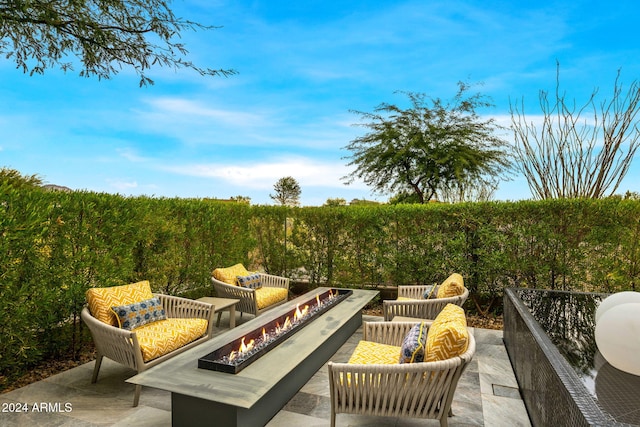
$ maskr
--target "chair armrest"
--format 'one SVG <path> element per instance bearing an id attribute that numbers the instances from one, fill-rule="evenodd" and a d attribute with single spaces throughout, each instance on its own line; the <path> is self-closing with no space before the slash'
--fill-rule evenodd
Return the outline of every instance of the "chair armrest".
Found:
<path id="1" fill-rule="evenodd" d="M 213 277 L 212 280 L 217 296 L 221 298 L 240 299 L 247 299 L 247 298 L 255 300 L 255 290 L 250 288 L 241 287 L 241 286 L 232 285 L 219 281 Z"/>
<path id="2" fill-rule="evenodd" d="M 421 319 L 435 319 L 437 315 L 449 302 L 444 299 L 423 300 L 396 301 L 392 300 L 387 300 L 383 301 L 383 315 L 385 321 L 391 321 L 395 316 L 409 317 Z"/>
<path id="3" fill-rule="evenodd" d="M 398 300 L 387 300 L 383 301 L 383 315 L 385 321 L 390 321 L 397 316 L 410 317 L 422 319 L 435 319 L 445 306 L 450 303 L 460 306 L 462 306 L 468 297 L 469 292 L 466 288 L 462 295 L 447 298 L 423 299 L 396 301 Z"/>
<path id="4" fill-rule="evenodd" d="M 212 277 L 215 292 L 218 297 L 223 298 L 236 299 L 240 300 L 236 306 L 236 311 L 251 313 L 255 315 L 258 313 L 256 297 L 255 296 L 255 290 L 225 283 L 218 280 Z"/>
<path id="5" fill-rule="evenodd" d="M 398 288 L 398 297 L 413 298 L 422 300 L 426 298 L 423 297 L 424 293 L 430 290 L 432 286 L 430 285 L 410 285 L 412 286 L 404 285 L 399 285 Z M 437 293 L 438 287 L 437 285 L 433 292 L 434 294 Z"/>
<path id="6" fill-rule="evenodd" d="M 196 318 L 205 319 L 211 322 L 214 312 L 214 308 L 211 304 L 200 301 L 179 297 L 162 294 L 154 294 L 154 296 L 158 297 L 160 300 L 168 318 Z"/>
<path id="7" fill-rule="evenodd" d="M 119 328 L 105 323 L 93 317 L 86 306 L 81 313 L 81 317 L 91 332 L 96 348 L 99 353 L 132 369 L 138 370 L 143 363 L 140 349 L 136 334 L 135 332 Z"/>
<path id="8" fill-rule="evenodd" d="M 260 273 L 261 283 L 262 281 L 262 286 L 269 287 L 275 287 L 289 289 L 290 279 L 285 277 L 277 276 L 264 273 Z"/>

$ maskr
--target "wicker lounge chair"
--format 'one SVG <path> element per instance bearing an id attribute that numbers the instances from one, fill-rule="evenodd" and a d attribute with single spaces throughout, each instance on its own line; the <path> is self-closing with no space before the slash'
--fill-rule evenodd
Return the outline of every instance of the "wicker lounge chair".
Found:
<path id="1" fill-rule="evenodd" d="M 145 325 L 137 329 L 129 330 L 114 326 L 96 318 L 89 308 L 97 312 L 96 303 L 89 303 L 89 307 L 84 307 L 81 313 L 81 317 L 88 327 L 92 335 L 96 349 L 96 359 L 91 382 L 96 383 L 103 357 L 109 358 L 134 370 L 139 373 L 211 338 L 212 334 L 214 307 L 210 304 L 183 298 L 159 294 L 151 294 L 160 300 L 168 321 L 160 320 L 152 324 Z M 155 357 L 151 360 L 144 354 L 148 347 L 141 348 L 138 334 L 142 333 L 142 328 L 147 328 L 146 334 L 153 332 L 154 336 L 151 340 L 151 346 L 156 345 L 160 348 L 151 348 Z M 193 333 L 194 339 L 178 348 L 172 348 L 179 339 L 173 332 L 171 338 L 164 340 L 156 334 L 177 331 L 177 327 L 182 337 L 189 336 L 189 329 L 198 331 Z M 141 385 L 136 385 L 133 406 L 137 406 L 139 401 Z M 142 282 L 128 286 L 142 285 L 148 288 L 148 282 Z M 156 331 L 150 331 L 148 326 L 156 326 Z M 186 341 L 193 338 L 188 337 L 181 340 Z M 125 288 L 121 286 L 110 289 Z M 204 319 L 205 323 L 198 319 Z M 105 290 L 110 288 L 99 288 Z"/>
<path id="2" fill-rule="evenodd" d="M 452 416 L 451 406 L 454 394 L 460 377 L 475 353 L 475 341 L 472 334 L 469 334 L 467 350 L 459 356 L 441 361 L 397 364 L 372 364 L 328 363 L 331 403 L 331 427 L 336 425 L 336 414 L 341 413 L 381 416 L 439 419 L 441 427 L 448 426 L 447 416 Z M 408 322 L 365 322 L 363 328 L 364 340 L 401 347 L 404 337 L 416 323 Z M 424 322 L 429 326 L 433 322 Z"/>
<path id="3" fill-rule="evenodd" d="M 455 278 L 460 281 L 464 291 L 459 295 L 449 297 L 425 299 L 424 294 L 430 291 L 432 287 L 420 285 L 404 286 L 398 286 L 398 300 L 387 300 L 383 301 L 383 313 L 385 321 L 391 321 L 395 316 L 423 319 L 434 319 L 447 304 L 451 303 L 460 306 L 462 306 L 469 296 L 469 291 L 464 286 L 462 282 L 462 277 L 458 275 L 452 275 L 433 290 L 433 294 L 437 295 L 439 288 L 449 281 Z"/>
<path id="4" fill-rule="evenodd" d="M 268 310 L 284 303 L 288 300 L 289 282 L 289 278 L 262 273 L 255 273 L 260 275 L 261 289 L 253 289 L 240 286 L 222 281 L 216 271 L 221 269 L 215 269 L 212 275 L 213 286 L 217 296 L 221 298 L 239 299 L 235 309 L 241 313 L 248 313 L 257 316 Z"/>

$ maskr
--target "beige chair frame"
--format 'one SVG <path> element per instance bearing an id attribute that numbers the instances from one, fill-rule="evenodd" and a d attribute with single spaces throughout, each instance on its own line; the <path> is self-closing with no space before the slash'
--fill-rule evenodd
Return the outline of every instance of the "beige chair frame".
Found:
<path id="1" fill-rule="evenodd" d="M 426 299 L 422 296 L 432 287 L 425 285 L 416 285 L 412 286 L 398 286 L 398 297 L 412 298 L 412 300 L 387 300 L 383 301 L 383 313 L 385 321 L 390 321 L 397 316 L 433 320 L 447 304 L 451 303 L 460 306 L 462 306 L 469 296 L 469 291 L 465 288 L 463 294 L 453 297 L 444 298 Z M 434 293 L 438 290 L 437 286 Z"/>
<path id="2" fill-rule="evenodd" d="M 135 370 L 139 373 L 207 340 L 212 337 L 214 306 L 210 304 L 189 299 L 161 294 L 153 294 L 159 298 L 165 311 L 167 318 L 199 318 L 208 320 L 208 327 L 206 333 L 200 338 L 182 347 L 162 356 L 147 362 L 144 361 L 135 330 L 125 330 L 105 323 L 92 316 L 88 308 L 84 307 L 81 313 L 81 317 L 91 332 L 96 348 L 96 358 L 91 383 L 96 383 L 103 357 L 106 357 Z M 136 385 L 133 406 L 138 406 L 142 385 Z"/>
<path id="3" fill-rule="evenodd" d="M 286 302 L 286 300 L 276 303 L 262 309 L 258 309 L 257 302 L 254 289 L 246 288 L 225 283 L 212 276 L 213 285 L 217 296 L 223 298 L 238 299 L 239 301 L 236 305 L 236 310 L 242 313 L 249 313 L 258 316 L 264 312 Z M 272 287 L 289 289 L 290 282 L 289 278 L 262 273 L 259 273 L 263 287 Z"/>
<path id="4" fill-rule="evenodd" d="M 383 364 L 354 364 L 329 362 L 328 366 L 331 402 L 331 427 L 336 427 L 336 413 L 343 413 L 382 416 L 439 419 L 441 427 L 448 427 L 447 417 L 452 416 L 451 405 L 458 381 L 474 355 L 476 347 L 475 339 L 470 331 L 468 350 L 460 356 L 442 361 L 387 365 Z M 401 346 L 404 338 L 415 322 L 364 322 L 363 328 L 364 340 L 397 346 Z M 432 322 L 424 322 L 430 327 Z"/>

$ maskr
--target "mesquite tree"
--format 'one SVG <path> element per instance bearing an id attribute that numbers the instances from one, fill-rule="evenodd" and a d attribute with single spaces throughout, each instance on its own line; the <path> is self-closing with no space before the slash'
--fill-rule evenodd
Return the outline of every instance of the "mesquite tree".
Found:
<path id="1" fill-rule="evenodd" d="M 593 90 L 588 100 L 580 107 L 574 102 L 568 102 L 565 93 L 560 90 L 558 65 L 555 94 L 551 96 L 545 91 L 540 91 L 539 98 L 543 122 L 538 126 L 532 121 L 527 121 L 524 110 L 524 100 L 519 106 L 511 104 L 511 118 L 515 139 L 516 167 L 526 178 L 533 196 L 539 199 L 564 198 L 601 198 L 614 194 L 628 170 L 640 143 L 637 116 L 640 109 L 640 84 L 635 80 L 625 92 L 619 80 L 620 70 L 615 80 L 612 98 L 596 103 L 597 89 Z"/>
<path id="2" fill-rule="evenodd" d="M 471 194 L 469 190 L 495 186 L 498 180 L 502 179 L 509 168 L 505 141 L 494 134 L 499 127 L 493 119 L 483 119 L 475 110 L 492 106 L 488 99 L 480 94 L 467 94 L 471 86 L 459 81 L 459 89 L 455 97 L 449 101 L 428 97 L 422 93 L 404 92 L 412 103 L 406 110 L 393 104 L 382 103 L 372 113 L 353 111 L 367 121 L 358 125 L 369 129 L 368 133 L 355 139 L 344 148 L 352 152 L 348 166 L 356 166 L 355 170 L 345 178 L 349 184 L 358 178 L 373 187 L 377 193 L 393 193 L 408 196 L 417 203 L 425 203 L 435 197 L 446 199 L 458 195 Z"/>
<path id="3" fill-rule="evenodd" d="M 81 63 L 80 76 L 104 78 L 109 78 L 125 67 L 131 67 L 140 78 L 140 86 L 154 82 L 145 74 L 153 65 L 192 69 L 203 75 L 234 75 L 234 70 L 218 70 L 197 66 L 185 58 L 187 51 L 184 45 L 175 41 L 184 30 L 210 29 L 215 27 L 202 25 L 196 22 L 176 17 L 169 6 L 170 0 L 78 0 L 74 1 L 56 0 L 0 0 L 0 54 L 15 62 L 17 67 L 25 72 L 43 74 L 46 68 L 58 67 L 66 71 Z"/>

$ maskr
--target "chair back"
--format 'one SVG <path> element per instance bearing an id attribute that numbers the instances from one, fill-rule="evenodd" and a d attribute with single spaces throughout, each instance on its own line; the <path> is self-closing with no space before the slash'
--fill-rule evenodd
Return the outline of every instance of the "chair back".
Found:
<path id="1" fill-rule="evenodd" d="M 150 299 L 154 297 L 150 287 L 149 281 L 142 281 L 133 284 L 103 288 L 91 288 L 87 290 L 86 295 L 89 309 L 92 316 L 101 321 L 112 326 L 118 326 L 118 322 L 115 314 L 112 310 L 112 307 L 126 305 Z"/>

